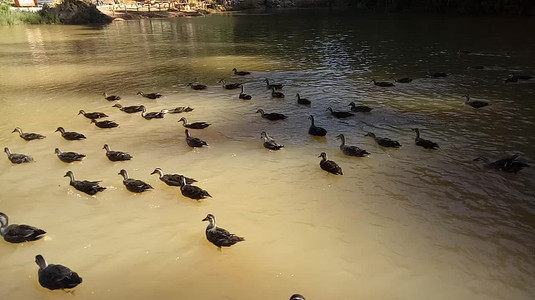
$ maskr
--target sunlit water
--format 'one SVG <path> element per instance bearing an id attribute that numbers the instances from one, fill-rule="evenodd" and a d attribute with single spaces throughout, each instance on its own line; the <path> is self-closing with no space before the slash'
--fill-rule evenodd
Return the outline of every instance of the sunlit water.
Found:
<path id="1" fill-rule="evenodd" d="M 0 210 L 10 216 L 10 222 L 35 225 L 48 231 L 45 240 L 17 245 L 0 241 L 0 299 L 286 299 L 296 291 L 312 299 L 534 299 L 535 290 L 534 167 L 512 175 L 486 169 L 472 158 L 482 155 L 495 160 L 514 153 L 534 165 L 535 80 L 504 85 L 503 80 L 511 73 L 535 75 L 535 22 L 529 19 L 395 15 L 368 15 L 341 12 L 296 11 L 276 14 L 231 15 L 165 20 L 128 21 L 99 28 L 68 26 L 26 26 L 0 28 L 0 145 L 36 158 L 33 164 L 13 165 L 4 157 L 0 162 Z M 72 295 L 39 287 L 34 255 L 41 254 L 50 262 L 68 265 L 85 279 Z M 199 202 L 183 197 L 178 189 L 167 186 L 150 173 L 157 167 L 192 177 L 214 197 Z M 196 110 L 151 121 L 121 112 L 101 97 L 102 91 L 123 96 L 122 105 L 145 104 L 150 112 L 189 105 Z M 208 212 L 215 215 L 220 226 L 246 238 L 245 242 L 219 251 L 204 238 L 205 222 L 201 222 Z M 177 121 L 181 116 L 214 124 L 207 129 L 191 131 L 211 144 L 208 148 L 192 150 L 186 145 L 184 129 Z M 93 197 L 75 191 L 63 176 L 70 169 L 78 179 L 101 180 L 107 190 Z M 333 119 L 325 109 L 346 110 L 351 100 L 375 107 L 374 111 L 344 120 Z M 149 182 L 156 189 L 139 195 L 126 191 L 117 172 L 124 167 L 131 177 Z M 121 127 L 101 130 L 77 113 L 81 109 L 105 112 Z M 348 143 L 371 151 L 369 158 L 344 157 L 335 136 L 344 133 Z M 331 176 L 319 168 L 319 152 L 324 152 L 343 168 L 344 176 Z M 135 156 L 130 162 L 109 162 L 101 149 L 104 143 Z M 397 140 L 404 146 L 396 150 L 381 148 L 363 134 L 368 131 Z M 238 92 L 223 90 L 216 81 L 243 82 L 253 101 L 238 100 Z M 85 161 L 66 165 L 53 154 L 55 148 L 87 154 Z M 439 142 L 440 150 L 433 151 L 414 146 L 413 127 L 420 127 L 423 137 Z M 370 80 L 389 80 L 390 76 L 416 78 L 413 82 L 386 89 L 374 86 Z M 286 148 L 277 152 L 267 151 L 260 141 L 260 131 L 266 131 Z M 330 131 L 325 139 L 308 136 L 308 114 L 316 116 L 316 124 Z M 59 126 L 86 134 L 87 141 L 65 141 L 54 130 Z M 284 84 L 285 100 L 272 99 L 263 79 Z M 27 142 L 10 132 L 16 127 L 48 136 L 43 140 Z M 271 122 L 254 113 L 257 109 L 288 114 L 286 121 Z M 463 104 L 466 92 L 492 105 L 478 110 Z M 185 85 L 195 79 L 210 86 L 207 91 L 193 91 Z M 149 100 L 136 95 L 138 90 L 165 94 L 160 100 Z M 296 104 L 296 92 L 312 101 L 311 108 Z M 231 76 L 233 67 L 253 72 L 249 77 Z M 427 72 L 449 72 L 445 79 L 426 78 Z M 486 66 L 483 70 L 466 69 L 478 65 Z M 458 49 L 473 51 L 458 56 Z"/>

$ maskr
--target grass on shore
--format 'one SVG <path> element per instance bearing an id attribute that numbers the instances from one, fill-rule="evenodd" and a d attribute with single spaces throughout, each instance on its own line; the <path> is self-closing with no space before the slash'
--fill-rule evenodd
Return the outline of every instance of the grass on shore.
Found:
<path id="1" fill-rule="evenodd" d="M 25 11 L 15 10 L 10 10 L 11 4 L 11 0 L 0 0 L 0 26 L 12 25 L 27 24 L 55 24 L 59 23 L 59 18 L 56 16 L 43 16 L 38 12 Z"/>

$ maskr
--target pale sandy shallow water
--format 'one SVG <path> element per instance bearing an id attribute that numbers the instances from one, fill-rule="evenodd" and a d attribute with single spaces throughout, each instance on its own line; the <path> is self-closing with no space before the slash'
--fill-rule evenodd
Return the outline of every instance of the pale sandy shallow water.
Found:
<path id="1" fill-rule="evenodd" d="M 527 73 L 534 72 L 533 34 L 515 35 L 501 28 L 514 25 L 507 19 L 422 18 L 430 25 L 406 31 L 423 21 L 406 16 L 349 17 L 339 13 L 297 12 L 276 15 L 228 16 L 173 20 L 146 20 L 113 24 L 103 29 L 65 26 L 13 27 L 0 29 L 1 103 L 0 143 L 15 152 L 33 155 L 35 164 L 13 165 L 5 158 L 0 161 L 0 210 L 10 216 L 10 222 L 35 225 L 49 232 L 44 240 L 20 245 L 0 243 L 0 299 L 174 299 L 287 299 L 295 291 L 311 299 L 533 299 L 535 268 L 533 167 L 516 174 L 495 173 L 470 160 L 481 154 L 495 159 L 514 152 L 533 165 L 534 81 L 502 86 L 500 80 L 512 72 Z M 40 253 L 51 263 L 63 263 L 78 272 L 85 280 L 73 294 L 43 290 L 38 284 L 34 256 Z M 195 111 L 150 121 L 120 112 L 100 96 L 103 90 L 123 96 L 122 105 L 146 104 L 150 111 L 190 105 Z M 178 189 L 167 186 L 150 173 L 158 166 L 168 173 L 182 173 L 194 178 L 215 198 L 199 202 L 182 197 Z M 222 252 L 205 240 L 203 219 L 209 212 L 215 214 L 219 225 L 247 240 Z M 192 121 L 209 121 L 212 127 L 191 133 L 206 140 L 211 147 L 191 151 L 185 144 L 180 116 Z M 78 179 L 101 180 L 107 190 L 93 198 L 75 191 L 62 176 L 71 169 Z M 375 108 L 374 112 L 347 120 L 335 120 L 324 111 L 328 106 L 345 110 L 349 101 L 361 101 Z M 105 112 L 121 127 L 109 130 L 98 129 L 76 113 L 80 110 Z M 156 190 L 139 195 L 126 191 L 117 172 L 124 167 L 131 177 L 149 182 Z M 222 90 L 215 82 L 224 77 L 243 82 L 254 98 L 247 103 L 237 99 L 237 92 Z M 344 133 L 350 145 L 359 145 L 373 154 L 365 159 L 345 157 L 338 149 L 337 133 Z M 420 78 L 409 84 L 383 90 L 370 84 L 371 78 L 386 79 L 393 74 Z M 404 146 L 397 150 L 384 150 L 362 135 L 368 130 L 399 140 Z M 324 151 L 344 169 L 343 177 L 330 176 L 320 169 L 318 154 Z M 421 127 L 423 136 L 439 143 L 442 149 L 432 152 L 414 146 L 411 127 Z M 88 155 L 82 163 L 64 164 L 52 154 L 55 147 Z M 271 99 L 262 82 L 266 77 L 285 84 L 286 100 Z M 258 137 L 263 129 L 287 147 L 279 153 L 264 150 Z M 133 161 L 112 163 L 106 159 L 102 144 L 133 154 Z M 330 132 L 325 140 L 307 136 L 309 113 Z M 467 91 L 493 105 L 477 111 L 462 104 L 462 94 Z M 289 120 L 272 123 L 253 113 L 259 108 L 288 114 Z M 14 127 L 47 135 L 45 140 L 27 142 L 10 133 Z M 87 140 L 70 142 L 53 132 L 59 126 L 86 134 Z M 184 87 L 193 77 L 210 85 L 207 91 L 197 92 Z M 138 90 L 162 92 L 165 96 L 155 102 L 135 95 Z M 436 80 L 422 78 L 427 70 L 452 73 L 448 78 Z M 314 102 L 310 108 L 296 105 L 294 96 L 297 91 Z M 251 77 L 229 78 L 233 67 L 253 71 Z M 473 55 L 457 56 L 458 48 L 473 50 Z M 486 70 L 466 70 L 467 65 L 487 65 Z M 533 21 L 517 20 L 517 27 Z"/>

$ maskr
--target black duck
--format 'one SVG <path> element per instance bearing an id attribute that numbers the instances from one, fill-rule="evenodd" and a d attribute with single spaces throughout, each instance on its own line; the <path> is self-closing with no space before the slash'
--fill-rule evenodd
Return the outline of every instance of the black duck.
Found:
<path id="1" fill-rule="evenodd" d="M 267 89 L 272 90 L 274 88 L 279 90 L 283 88 L 283 85 L 281 84 L 270 84 L 269 80 L 266 78 L 265 80 Z"/>
<path id="2" fill-rule="evenodd" d="M 95 112 L 87 113 L 83 110 L 80 110 L 78 114 L 78 115 L 82 114 L 85 117 L 89 119 L 97 119 L 107 117 L 109 116 L 104 113 L 100 112 Z"/>
<path id="3" fill-rule="evenodd" d="M 448 76 L 447 73 L 441 72 L 437 72 L 433 73 L 429 73 L 429 76 L 435 78 L 443 78 Z"/>
<path id="4" fill-rule="evenodd" d="M 511 173 L 516 173 L 520 171 L 526 167 L 531 167 L 527 164 L 517 160 L 520 154 L 514 154 L 513 156 L 502 159 L 492 162 L 488 158 L 484 157 L 479 157 L 473 160 L 476 161 L 481 161 L 485 162 L 486 167 L 495 169 L 501 171 Z"/>
<path id="5" fill-rule="evenodd" d="M 197 180 L 190 178 L 184 176 L 179 174 L 164 174 L 162 170 L 160 168 L 156 168 L 151 174 L 151 175 L 155 174 L 159 174 L 159 179 L 165 183 L 170 186 L 181 186 L 181 177 L 185 178 L 186 182 L 186 184 L 191 184 L 195 182 L 197 182 Z"/>
<path id="6" fill-rule="evenodd" d="M 436 143 L 426 139 L 420 138 L 420 133 L 418 128 L 413 128 L 412 130 L 416 132 L 415 144 L 424 148 L 429 149 L 438 149 L 439 147 L 440 146 Z"/>
<path id="7" fill-rule="evenodd" d="M 391 80 L 392 78 L 395 82 L 400 83 L 410 83 L 414 80 L 412 78 L 406 77 L 398 79 L 396 79 L 392 77 Z"/>
<path id="8" fill-rule="evenodd" d="M 44 237 L 46 233 L 45 231 L 35 227 L 29 225 L 21 224 L 13 224 L 9 225 L 8 216 L 0 212 L 0 233 L 3 237 L 5 241 L 12 243 L 18 243 L 38 240 Z"/>
<path id="9" fill-rule="evenodd" d="M 237 89 L 241 87 L 243 85 L 239 83 L 232 83 L 226 84 L 225 80 L 223 79 L 222 79 L 217 83 L 221 83 L 223 88 L 231 90 L 232 89 Z"/>
<path id="10" fill-rule="evenodd" d="M 246 100 L 251 100 L 252 98 L 252 96 L 248 94 L 244 93 L 244 88 L 242 84 L 241 89 L 241 91 L 239 95 L 239 99 Z"/>
<path id="11" fill-rule="evenodd" d="M 373 138 L 374 138 L 375 142 L 381 146 L 383 147 L 392 148 L 398 148 L 402 146 L 398 141 L 392 140 L 388 138 L 382 137 L 378 137 L 373 133 L 369 132 L 364 136 L 369 136 Z"/>
<path id="12" fill-rule="evenodd" d="M 7 146 L 6 148 L 5 146 L 4 151 L 7 155 L 8 159 L 14 164 L 28 163 L 34 161 L 32 157 L 28 155 L 23 154 L 11 153 L 10 149 Z"/>
<path id="13" fill-rule="evenodd" d="M 353 102 L 352 102 L 347 106 L 351 106 L 351 111 L 356 112 L 369 112 L 374 109 L 370 107 L 369 106 L 359 105 L 358 106 Z"/>
<path id="14" fill-rule="evenodd" d="M 178 107 L 168 110 L 167 113 L 175 114 L 180 113 L 186 112 L 190 112 L 194 110 L 194 108 L 192 108 L 188 106 L 189 107 Z"/>
<path id="15" fill-rule="evenodd" d="M 364 157 L 370 154 L 369 152 L 356 146 L 349 146 L 345 145 L 346 140 L 344 134 L 340 134 L 336 136 L 337 138 L 341 139 L 341 142 L 340 149 L 344 154 L 349 156 Z"/>
<path id="16" fill-rule="evenodd" d="M 59 148 L 55 148 L 55 153 L 60 160 L 64 162 L 69 163 L 76 161 L 80 161 L 84 159 L 86 156 L 86 155 L 74 152 L 62 152 Z"/>
<path id="17" fill-rule="evenodd" d="M 391 87 L 396 86 L 393 83 L 389 82 L 378 82 L 374 79 L 371 81 L 373 82 L 375 86 L 386 87 Z"/>
<path id="18" fill-rule="evenodd" d="M 206 229 L 206 236 L 207 240 L 219 248 L 224 247 L 229 247 L 237 243 L 245 240 L 244 238 L 235 235 L 222 228 L 217 227 L 216 224 L 215 215 L 209 214 L 201 221 L 208 221 L 209 223 Z"/>
<path id="19" fill-rule="evenodd" d="M 103 95 L 105 99 L 109 101 L 113 101 L 120 100 L 121 98 L 120 96 L 114 95 L 107 95 L 106 91 L 105 93 L 104 91 Z"/>
<path id="20" fill-rule="evenodd" d="M 150 93 L 146 94 L 141 91 L 140 90 L 137 94 L 149 99 L 157 99 L 163 96 L 162 94 L 158 93 Z"/>
<path id="21" fill-rule="evenodd" d="M 263 145 L 264 147 L 271 150 L 279 150 L 283 148 L 284 146 L 276 142 L 264 131 L 262 132 L 261 133 L 261 140 L 262 138 L 264 142 Z"/>
<path id="22" fill-rule="evenodd" d="M 94 195 L 99 192 L 103 191 L 107 188 L 99 186 L 99 181 L 89 181 L 85 180 L 81 181 L 75 180 L 74 175 L 72 171 L 68 171 L 64 176 L 65 177 L 69 177 L 70 179 L 70 185 L 72 186 L 79 191 L 83 192 L 89 195 Z"/>
<path id="23" fill-rule="evenodd" d="M 18 132 L 20 137 L 27 141 L 38 139 L 44 139 L 45 137 L 45 136 L 40 134 L 34 133 L 24 133 L 20 127 L 16 127 L 12 132 L 13 133 Z"/>
<path id="24" fill-rule="evenodd" d="M 198 147 L 208 146 L 208 144 L 204 141 L 199 138 L 194 137 L 190 137 L 188 128 L 185 130 L 186 138 L 187 145 L 193 148 Z"/>
<path id="25" fill-rule="evenodd" d="M 198 200 L 204 199 L 209 197 L 211 198 L 212 197 L 207 191 L 202 189 L 202 188 L 188 184 L 187 181 L 186 177 L 182 176 L 181 175 L 179 179 L 181 192 L 183 196 L 193 199 Z"/>
<path id="26" fill-rule="evenodd" d="M 297 103 L 303 105 L 310 105 L 311 103 L 311 101 L 305 98 L 301 98 L 299 93 L 296 94 L 297 99 Z"/>
<path id="27" fill-rule="evenodd" d="M 320 162 L 320 168 L 324 170 L 335 175 L 343 175 L 343 173 L 341 167 L 333 161 L 329 160 L 327 160 L 327 156 L 325 152 L 323 152 L 317 157 L 321 157 L 322 159 Z"/>
<path id="28" fill-rule="evenodd" d="M 140 112 L 143 110 L 143 106 L 141 105 L 130 106 L 124 107 L 120 104 L 116 104 L 112 106 L 118 108 L 122 111 L 129 114 L 133 113 Z"/>
<path id="29" fill-rule="evenodd" d="M 271 92 L 272 98 L 283 98 L 285 97 L 284 93 L 280 92 L 275 90 L 275 88 L 272 88 L 272 94 Z"/>
<path id="30" fill-rule="evenodd" d="M 54 131 L 56 132 L 60 132 L 62 137 L 67 140 L 79 140 L 86 139 L 86 138 L 83 134 L 75 132 L 66 132 L 63 127 L 59 127 Z"/>
<path id="31" fill-rule="evenodd" d="M 48 265 L 42 255 L 37 255 L 35 259 L 38 266 L 39 266 L 38 275 L 39 282 L 42 287 L 47 288 L 51 290 L 62 289 L 69 289 L 73 288 L 82 283 L 82 279 L 77 273 L 62 265 L 54 264 Z"/>
<path id="32" fill-rule="evenodd" d="M 111 161 L 124 161 L 132 159 L 132 156 L 129 154 L 124 152 L 118 151 L 111 151 L 108 145 L 106 144 L 104 144 L 103 149 L 105 149 L 107 158 Z"/>
<path id="33" fill-rule="evenodd" d="M 331 107 L 328 107 L 326 111 L 330 111 L 332 116 L 333 116 L 337 118 L 344 118 L 354 116 L 354 114 L 350 112 L 342 111 L 333 111 Z"/>
<path id="34" fill-rule="evenodd" d="M 91 123 L 94 123 L 97 127 L 102 128 L 114 128 L 120 126 L 116 122 L 108 120 L 100 121 L 96 121 L 94 118 L 93 120 L 92 118 Z"/>
<path id="35" fill-rule="evenodd" d="M 188 85 L 191 89 L 196 90 L 202 90 L 207 89 L 207 86 L 203 84 L 195 83 L 188 83 Z"/>
<path id="36" fill-rule="evenodd" d="M 127 189 L 128 190 L 132 192 L 139 193 L 141 193 L 148 190 L 152 190 L 153 188 L 152 186 L 140 180 L 133 179 L 128 177 L 126 170 L 122 169 L 118 174 L 123 176 L 123 183 Z"/>
<path id="37" fill-rule="evenodd" d="M 489 105 L 489 103 L 488 102 L 475 100 L 476 101 L 470 101 L 470 95 L 468 94 L 463 95 L 465 96 L 466 100 L 465 99 L 465 104 L 471 106 L 475 108 L 479 108 L 484 107 Z"/>
<path id="38" fill-rule="evenodd" d="M 250 75 L 251 73 L 252 72 L 244 71 L 239 71 L 235 68 L 231 71 L 233 71 L 234 75 L 244 76 L 246 75 Z"/>
<path id="39" fill-rule="evenodd" d="M 533 78 L 531 75 L 521 75 L 511 74 L 505 79 L 505 83 L 518 82 L 518 80 L 529 80 Z"/>
<path id="40" fill-rule="evenodd" d="M 148 120 L 155 119 L 159 119 L 164 118 L 164 117 L 167 112 L 167 110 L 163 109 L 159 112 L 146 112 L 146 109 L 143 105 L 141 115 L 142 117 Z"/>
<path id="41" fill-rule="evenodd" d="M 304 296 L 300 294 L 295 294 L 291 296 L 290 300 L 306 300 Z"/>
<path id="42" fill-rule="evenodd" d="M 309 117 L 309 118 L 311 121 L 311 125 L 308 132 L 310 135 L 319 136 L 324 136 L 327 134 L 327 130 L 321 127 L 315 126 L 314 122 L 314 118 L 311 114 Z"/>
<path id="43" fill-rule="evenodd" d="M 261 109 L 259 109 L 255 112 L 261 114 L 261 117 L 272 121 L 285 119 L 288 117 L 283 114 L 277 113 L 266 113 Z"/>
<path id="44" fill-rule="evenodd" d="M 183 122 L 183 127 L 189 128 L 192 129 L 203 129 L 211 125 L 211 124 L 205 122 L 201 122 L 187 123 L 187 119 L 184 117 L 182 117 L 182 118 L 177 121 L 179 122 Z"/>

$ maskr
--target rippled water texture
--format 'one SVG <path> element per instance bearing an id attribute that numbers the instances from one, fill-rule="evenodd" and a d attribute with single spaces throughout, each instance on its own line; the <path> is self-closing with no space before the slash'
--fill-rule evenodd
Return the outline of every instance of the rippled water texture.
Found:
<path id="1" fill-rule="evenodd" d="M 10 216 L 10 222 L 35 225 L 48 231 L 45 240 L 19 245 L 0 242 L 0 299 L 288 299 L 292 293 L 301 293 L 311 299 L 534 299 L 535 268 L 534 167 L 535 79 L 506 85 L 502 82 L 510 73 L 535 75 L 535 21 L 530 19 L 397 15 L 366 15 L 353 12 L 297 11 L 276 14 L 226 15 L 182 19 L 129 21 L 98 28 L 72 26 L 0 27 L 0 146 L 9 146 L 13 152 L 33 155 L 36 163 L 13 166 L 4 156 L 0 161 L 0 210 Z M 41 254 L 51 263 L 64 263 L 85 279 L 72 295 L 39 287 L 34 255 Z M 150 174 L 156 168 L 193 177 L 214 198 L 198 202 L 183 197 L 177 188 L 169 187 Z M 191 105 L 195 111 L 149 121 L 119 111 L 100 95 L 104 92 L 122 95 L 122 106 L 144 104 L 151 111 Z M 201 221 L 209 213 L 216 215 L 219 225 L 247 240 L 220 252 L 204 238 L 206 223 Z M 497 159 L 516 153 L 531 166 L 517 174 L 499 173 L 471 160 L 479 155 Z M 214 124 L 208 128 L 191 132 L 211 144 L 208 148 L 192 150 L 186 146 L 184 129 L 177 121 L 181 116 Z M 75 191 L 63 176 L 70 169 L 78 179 L 100 180 L 107 190 L 93 197 Z M 374 107 L 372 112 L 340 121 L 330 116 L 325 109 L 346 110 L 351 100 Z M 79 110 L 105 112 L 121 126 L 114 129 L 99 129 L 77 114 Z M 117 172 L 124 167 L 132 177 L 150 183 L 155 189 L 140 195 L 126 191 Z M 372 152 L 368 158 L 346 157 L 339 149 L 338 133 L 346 134 L 347 142 Z M 335 177 L 319 169 L 320 151 L 343 167 L 344 176 Z M 363 134 L 368 131 L 397 140 L 404 146 L 397 150 L 381 148 Z M 238 92 L 223 90 L 216 81 L 243 82 L 247 93 L 254 95 L 251 101 L 238 100 Z M 85 161 L 66 165 L 53 154 L 55 148 L 87 154 Z M 134 158 L 128 162 L 109 162 L 101 148 L 106 142 L 114 150 L 128 151 Z M 441 149 L 433 151 L 414 146 L 413 127 L 420 127 L 423 137 L 437 142 Z M 370 80 L 389 80 L 390 76 L 415 78 L 414 82 L 384 89 L 373 85 Z M 259 132 L 266 131 L 287 148 L 273 153 L 263 148 Z M 329 132 L 326 138 L 313 138 L 307 134 L 309 113 Z M 85 141 L 65 141 L 54 131 L 59 126 L 86 134 Z M 48 136 L 43 140 L 26 142 L 10 132 L 16 127 Z M 263 79 L 284 84 L 285 100 L 272 99 Z M 254 113 L 258 109 L 289 115 L 286 121 L 271 122 Z M 464 104 L 463 94 L 469 92 L 474 100 L 488 101 L 490 106 L 477 110 Z M 193 91 L 185 85 L 195 79 L 210 86 L 206 91 Z M 149 100 L 136 95 L 138 91 L 163 93 L 162 99 Z M 310 108 L 296 104 L 296 92 L 312 101 Z M 233 67 L 253 72 L 245 77 L 231 76 Z M 447 72 L 447 78 L 429 79 L 426 72 Z"/>

